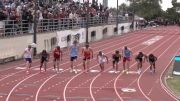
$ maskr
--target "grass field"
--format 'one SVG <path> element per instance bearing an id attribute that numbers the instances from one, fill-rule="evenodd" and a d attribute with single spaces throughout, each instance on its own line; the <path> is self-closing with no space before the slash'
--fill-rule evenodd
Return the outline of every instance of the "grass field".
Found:
<path id="1" fill-rule="evenodd" d="M 166 78 L 167 85 L 176 95 L 180 97 L 180 76 L 176 76 L 172 75 L 173 66 L 173 62 L 166 77 L 167 79 Z"/>

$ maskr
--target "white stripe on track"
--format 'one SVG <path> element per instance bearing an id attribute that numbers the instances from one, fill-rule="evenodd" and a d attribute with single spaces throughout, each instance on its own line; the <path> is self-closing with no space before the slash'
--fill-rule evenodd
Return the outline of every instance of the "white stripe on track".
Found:
<path id="1" fill-rule="evenodd" d="M 4 80 L 5 79 L 9 78 L 10 77 L 13 76 L 19 73 L 26 71 L 26 70 L 23 70 L 13 73 L 13 74 L 9 75 L 1 79 L 0 79 L 0 81 Z M 99 46 L 98 47 L 94 48 L 95 49 L 103 46 L 109 44 L 108 42 L 107 44 L 103 44 L 103 45 Z M 36 66 L 31 67 L 31 69 L 33 69 L 40 66 L 40 65 L 36 65 Z M 60 66 L 69 63 L 69 61 L 62 64 L 60 64 Z M 123 37 L 125 39 L 129 38 L 127 35 L 125 38 Z M 50 62 L 48 62 L 48 64 L 53 63 L 53 61 Z M 116 41 L 113 41 L 109 43 L 112 43 Z M 135 36 L 130 36 L 130 38 Z M 106 48 L 104 50 L 109 48 Z M 79 57 L 79 58 L 82 58 L 82 57 Z M 134 34 L 135 35 L 135 34 Z M 117 41 L 117 40 L 116 40 Z"/>
<path id="2" fill-rule="evenodd" d="M 144 97 L 150 101 L 152 101 L 143 91 L 140 85 L 140 80 L 143 75 L 149 68 L 149 67 L 139 76 L 137 84 L 138 84 L 138 87 L 140 91 L 143 95 Z M 173 46 L 173 44 L 177 42 L 180 37 L 180 36 L 170 44 L 166 49 L 166 50 L 165 50 L 157 57 L 159 58 L 164 54 L 165 54 L 166 51 L 168 51 L 169 48 Z"/>
<path id="3" fill-rule="evenodd" d="M 81 73 L 75 76 L 70 80 L 69 80 L 64 89 L 63 95 L 64 99 L 64 101 L 66 101 L 66 93 L 65 93 L 68 85 L 69 85 L 71 81 L 77 77 L 83 73 Z M 99 65 L 100 64 L 96 65 L 90 68 L 94 68 L 94 67 Z M 133 43 L 137 41 L 140 41 L 138 40 L 135 41 L 130 43 Z M 146 38 L 141 38 L 144 39 Z M 154 36 L 153 34 L 152 36 Z M 115 51 L 114 49 L 113 51 Z"/>
<path id="4" fill-rule="evenodd" d="M 123 101 L 122 97 L 120 95 L 117 90 L 117 82 L 118 78 L 123 74 L 120 74 L 116 79 L 114 83 L 114 89 L 118 97 L 121 101 Z M 169 40 L 175 36 L 176 35 L 172 36 L 167 40 L 163 42 L 159 45 L 157 46 L 159 47 L 154 48 L 152 52 L 151 50 L 152 53 L 154 51 L 160 47 Z M 142 74 L 141 73 L 141 75 L 142 75 Z"/>
<path id="5" fill-rule="evenodd" d="M 91 90 L 92 87 L 90 87 L 91 91 L 90 89 L 91 98 L 92 96 L 93 101 L 95 101 L 95 99 L 92 92 L 92 88 Z M 141 50 L 145 49 L 151 46 L 147 46 L 140 49 Z M 131 68 L 137 63 L 135 63 L 131 65 L 130 68 Z M 91 84 L 90 86 L 92 86 L 92 81 Z M 120 75 L 121 76 L 123 73 L 120 74 Z M 116 80 L 115 82 L 117 81 L 117 77 Z M 138 49 L 137 53 L 139 51 Z M 93 79 L 95 80 L 97 78 Z M 120 100 L 122 100 L 121 97 Z M 170 39 L 172 38 L 171 36 Z M 115 84 L 117 83 L 113 83 Z M 99 76 L 100 76 L 100 75 L 99 74 Z M 118 76 L 118 78 L 119 78 L 119 77 Z M 115 89 L 115 91 L 116 91 L 116 90 Z M 94 82 L 94 81 L 93 81 L 93 82 Z"/>
<path id="6" fill-rule="evenodd" d="M 5 99 L 8 101 L 10 96 L 16 87 L 18 87 L 18 84 L 19 86 L 22 82 L 20 83 L 19 83 L 13 87 L 13 88 L 8 95 L 8 98 Z M 27 80 L 32 77 L 40 73 L 36 73 L 34 74 L 33 75 L 33 76 L 31 76 L 27 78 L 26 77 L 23 81 L 22 79 L 23 82 Z M 120 43 L 112 46 L 111 47 L 115 46 L 120 45 Z M 103 50 L 110 48 L 108 47 L 109 48 L 104 48 Z M 71 68 L 64 70 L 66 71 L 70 69 Z M 146 35 L 144 35 L 140 36 L 141 37 Z M 137 38 L 139 38 L 139 37 L 138 35 Z M 51 69 L 50 67 L 48 70 Z M 129 38 L 128 36 L 127 38 Z M 122 43 L 124 43 L 123 41 Z M 98 51 L 97 50 L 97 52 L 98 52 Z M 66 61 L 66 63 L 67 63 L 67 62 Z M 55 75 L 56 75 L 56 74 L 55 73 Z"/>

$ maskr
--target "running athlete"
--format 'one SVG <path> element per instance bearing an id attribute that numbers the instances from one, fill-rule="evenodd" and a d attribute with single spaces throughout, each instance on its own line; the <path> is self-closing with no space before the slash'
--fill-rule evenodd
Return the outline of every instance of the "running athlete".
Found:
<path id="1" fill-rule="evenodd" d="M 89 63 L 91 58 L 93 58 L 93 51 L 89 46 L 89 44 L 86 44 L 85 49 L 84 47 L 82 51 L 83 57 L 83 64 L 84 70 L 85 72 L 89 72 Z"/>
<path id="2" fill-rule="evenodd" d="M 113 67 L 114 73 L 118 73 L 118 71 L 119 65 L 118 67 L 119 62 L 121 59 L 121 55 L 119 51 L 115 51 L 115 54 L 112 55 L 113 65 Z"/>
<path id="3" fill-rule="evenodd" d="M 122 52 L 123 58 L 123 70 L 124 68 L 123 72 L 126 72 L 128 75 L 129 67 L 132 55 L 132 51 L 128 48 L 126 47 L 128 46 L 125 46 Z M 126 70 L 126 68 L 127 68 L 127 69 Z"/>
<path id="4" fill-rule="evenodd" d="M 29 74 L 32 62 L 32 49 L 31 45 L 28 45 L 28 48 L 25 49 L 23 55 L 24 58 L 26 62 L 26 73 Z"/>
<path id="5" fill-rule="evenodd" d="M 49 59 L 49 55 L 46 50 L 43 50 L 40 55 L 41 57 L 40 56 L 41 60 L 40 71 L 41 73 L 41 69 L 44 63 L 44 69 L 46 73 L 47 65 L 47 63 Z"/>
<path id="6" fill-rule="evenodd" d="M 155 65 L 156 60 L 157 62 L 157 57 L 152 54 L 151 53 L 148 57 L 148 60 L 150 64 L 150 71 L 151 73 L 155 73 L 156 66 Z"/>
<path id="7" fill-rule="evenodd" d="M 104 65 L 106 61 L 108 64 L 108 58 L 104 53 L 103 54 L 101 50 L 97 56 L 97 60 L 99 64 L 101 71 L 102 73 L 104 70 Z"/>
<path id="8" fill-rule="evenodd" d="M 59 71 L 59 66 L 60 58 L 62 62 L 62 52 L 60 48 L 60 46 L 58 46 L 54 49 L 53 53 L 54 59 L 54 69 L 55 71 L 57 67 L 57 74 Z"/>
<path id="9" fill-rule="evenodd" d="M 73 44 L 72 48 L 71 46 L 70 55 L 71 64 L 71 68 L 70 72 L 74 72 L 77 73 L 76 69 L 75 71 L 74 69 L 74 65 L 77 60 L 78 56 L 78 52 L 79 48 L 78 43 L 77 41 L 74 41 Z M 75 64 L 75 66 L 76 66 L 76 65 Z"/>
<path id="10" fill-rule="evenodd" d="M 147 57 L 143 52 L 139 52 L 137 56 L 136 55 L 135 59 L 137 62 L 138 75 L 139 73 L 140 75 L 141 71 L 143 62 L 145 62 L 145 60 Z"/>

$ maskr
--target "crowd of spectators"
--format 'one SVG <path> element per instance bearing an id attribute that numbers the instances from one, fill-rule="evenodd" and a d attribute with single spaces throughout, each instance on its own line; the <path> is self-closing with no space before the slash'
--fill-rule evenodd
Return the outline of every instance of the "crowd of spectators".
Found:
<path id="1" fill-rule="evenodd" d="M 25 31 L 22 33 L 27 33 L 32 29 L 33 31 L 33 23 L 36 16 L 36 20 L 38 20 L 43 28 L 40 29 L 46 30 L 47 28 L 48 27 L 52 25 L 52 20 L 54 21 L 53 24 L 57 25 L 59 23 L 58 20 L 59 20 L 63 22 L 65 18 L 68 25 L 70 21 L 70 25 L 79 21 L 85 20 L 88 14 L 90 18 L 103 19 L 103 21 L 108 21 L 109 16 L 112 16 L 112 14 L 109 10 L 108 7 L 103 7 L 103 5 L 96 2 L 90 3 L 87 2 L 87 0 L 82 3 L 76 1 L 76 2 L 72 0 L 37 0 L 35 3 L 35 0 L 0 0 L 0 22 L 3 20 L 7 21 L 5 25 L 5 32 L 17 32 L 19 30 Z M 47 20 L 48 18 L 48 22 L 47 24 Z M 87 13 L 88 10 L 89 14 Z M 13 27 L 13 31 L 12 30 Z"/>
<path id="2" fill-rule="evenodd" d="M 39 0 L 39 1 L 37 4 L 37 9 L 36 16 L 37 14 L 37 19 L 41 20 L 44 19 L 58 19 L 67 18 L 74 19 L 78 19 L 82 17 L 86 17 L 87 11 L 87 7 L 88 3 L 86 2 L 82 3 L 78 2 L 74 2 L 73 0 L 55 1 L 48 2 L 46 1 Z M 1 0 L 0 3 L 0 20 L 27 20 L 30 22 L 32 22 L 35 14 L 35 4 L 34 0 Z M 96 2 L 89 5 L 89 13 L 90 17 L 101 17 L 105 18 L 109 17 L 110 13 L 107 7 L 104 7 Z"/>

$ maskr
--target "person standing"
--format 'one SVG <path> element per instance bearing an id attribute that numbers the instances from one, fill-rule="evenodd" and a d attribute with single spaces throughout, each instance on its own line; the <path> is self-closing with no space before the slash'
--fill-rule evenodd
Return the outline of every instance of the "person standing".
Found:
<path id="1" fill-rule="evenodd" d="M 156 64 L 157 58 L 157 57 L 153 55 L 155 54 L 150 54 L 148 57 L 148 61 L 150 64 L 150 71 L 151 73 L 155 73 L 156 66 L 155 62 Z"/>
<path id="2" fill-rule="evenodd" d="M 46 73 L 47 65 L 47 63 L 49 59 L 49 55 L 46 50 L 43 50 L 40 55 L 41 61 L 40 67 L 40 71 L 41 73 L 41 69 L 44 63 L 44 69 Z"/>
<path id="3" fill-rule="evenodd" d="M 31 45 L 28 45 L 28 48 L 25 49 L 23 55 L 24 58 L 26 62 L 26 73 L 29 74 L 32 62 L 32 49 Z"/>
<path id="4" fill-rule="evenodd" d="M 126 72 L 127 75 L 129 71 L 129 67 L 132 55 L 132 51 L 126 46 L 125 46 L 122 52 L 123 58 L 123 70 L 124 68 L 123 72 Z"/>
<path id="5" fill-rule="evenodd" d="M 99 54 L 97 56 L 97 60 L 99 64 L 101 71 L 102 73 L 104 70 L 104 65 L 106 61 L 108 64 L 108 57 L 101 51 L 99 51 Z"/>
<path id="6" fill-rule="evenodd" d="M 75 41 L 74 40 L 73 45 L 70 50 L 70 56 L 71 64 L 71 68 L 70 72 L 74 72 L 76 73 L 78 72 L 74 69 L 74 65 L 76 67 L 77 66 L 76 62 L 78 57 L 78 52 L 79 48 L 78 43 L 79 42 Z"/>
<path id="7" fill-rule="evenodd" d="M 57 70 L 57 73 L 59 73 L 59 71 L 60 59 L 62 62 L 62 52 L 60 48 L 60 46 L 58 46 L 54 49 L 53 53 L 54 59 L 54 70 L 56 71 Z M 57 68 L 57 69 L 56 69 L 56 68 Z"/>
<path id="8" fill-rule="evenodd" d="M 83 64 L 84 70 L 85 72 L 89 72 L 89 67 L 90 59 L 92 58 L 93 60 L 93 51 L 89 46 L 89 44 L 86 44 L 85 49 L 84 47 L 82 51 L 83 59 Z"/>
<path id="9" fill-rule="evenodd" d="M 137 71 L 139 75 L 141 73 L 141 69 L 142 69 L 143 62 L 145 62 L 145 60 L 147 57 L 143 52 L 139 52 L 137 56 L 136 55 L 135 59 L 137 62 L 137 67 L 138 71 Z"/>
<path id="10" fill-rule="evenodd" d="M 121 55 L 119 51 L 117 50 L 116 49 L 115 54 L 112 55 L 112 58 L 113 62 L 112 60 L 113 64 L 113 69 L 114 73 L 118 73 L 119 64 L 118 66 L 120 59 L 121 61 Z"/>

